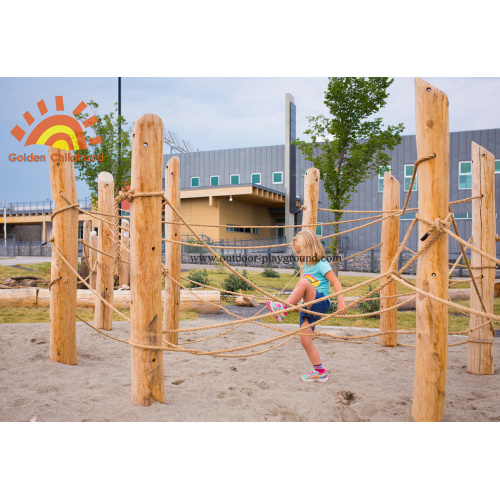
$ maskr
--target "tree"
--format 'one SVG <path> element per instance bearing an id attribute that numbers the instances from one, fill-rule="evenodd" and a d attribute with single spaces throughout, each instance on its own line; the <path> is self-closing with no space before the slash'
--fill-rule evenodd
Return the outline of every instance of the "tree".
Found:
<path id="1" fill-rule="evenodd" d="M 310 127 L 304 133 L 311 136 L 312 142 L 295 140 L 294 144 L 314 166 L 318 169 L 330 202 L 330 209 L 340 211 L 334 213 L 334 222 L 339 222 L 343 215 L 342 211 L 349 203 L 353 193 L 357 192 L 356 187 L 365 180 L 383 172 L 391 158 L 385 151 L 391 150 L 402 141 L 401 134 L 404 128 L 403 124 L 382 128 L 382 118 L 378 117 L 371 120 L 367 119 L 385 106 L 388 95 L 387 89 L 394 81 L 386 77 L 366 78 L 344 77 L 331 77 L 329 81 L 324 102 L 333 117 L 329 118 L 322 115 L 308 118 Z M 338 242 L 337 238 L 332 238 L 330 246 L 333 255 L 337 254 Z M 334 224 L 335 233 L 339 233 L 339 224 Z"/>
<path id="2" fill-rule="evenodd" d="M 96 137 L 102 136 L 102 144 L 89 145 L 92 150 L 87 149 L 77 152 L 81 156 L 96 156 L 103 155 L 103 161 L 75 161 L 75 167 L 78 172 L 77 179 L 85 181 L 90 191 L 93 205 L 97 204 L 98 192 L 98 174 L 103 171 L 110 172 L 114 179 L 115 191 L 119 192 L 121 188 L 130 185 L 131 173 L 131 130 L 125 128 L 127 123 L 123 116 L 115 116 L 117 103 L 115 103 L 115 113 L 106 114 L 100 118 L 95 111 L 99 108 L 97 103 L 90 101 L 87 106 L 92 108 L 98 120 L 91 128 Z M 77 118 L 81 121 L 86 120 L 90 114 L 81 112 Z M 86 131 L 85 136 L 88 144 L 90 138 Z"/>

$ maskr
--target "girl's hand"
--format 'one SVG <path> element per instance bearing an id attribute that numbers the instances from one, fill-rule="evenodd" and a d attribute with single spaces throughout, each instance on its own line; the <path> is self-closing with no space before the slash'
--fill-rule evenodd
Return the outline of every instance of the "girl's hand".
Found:
<path id="1" fill-rule="evenodd" d="M 346 308 L 345 302 L 343 298 L 338 298 L 337 301 L 337 310 L 339 311 Z"/>

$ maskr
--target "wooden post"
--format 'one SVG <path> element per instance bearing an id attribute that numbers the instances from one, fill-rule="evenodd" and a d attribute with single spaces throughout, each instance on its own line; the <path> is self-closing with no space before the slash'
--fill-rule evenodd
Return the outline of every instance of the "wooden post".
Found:
<path id="1" fill-rule="evenodd" d="M 178 345 L 178 332 L 173 332 L 167 333 L 168 330 L 179 329 L 180 293 L 180 286 L 175 283 L 170 276 L 180 283 L 181 277 L 181 244 L 165 242 L 165 267 L 168 274 L 165 278 L 165 293 L 163 317 L 163 325 L 164 339 L 169 342 Z M 180 210 L 180 163 L 178 157 L 173 157 L 167 163 L 165 170 L 165 196 L 179 212 Z M 181 234 L 180 225 L 165 223 L 165 239 L 181 242 Z M 171 222 L 179 220 L 170 207 L 166 203 L 165 208 L 165 222 Z"/>
<path id="2" fill-rule="evenodd" d="M 438 218 L 445 219 L 449 209 L 449 139 L 448 98 L 443 92 L 422 80 L 415 78 L 416 106 L 417 157 L 420 158 L 435 154 L 435 158 L 422 162 L 418 168 L 418 197 L 419 214 L 428 221 L 434 221 Z M 417 324 L 415 376 L 412 415 L 416 421 L 443 421 L 446 384 L 448 337 L 448 307 L 418 293 L 416 299 L 416 320 Z M 417 270 L 417 287 L 442 299 L 448 300 L 448 236 L 442 233 L 427 250 L 419 256 Z M 420 240 L 431 228 L 419 220 L 419 249 L 426 243 Z"/>
<path id="3" fill-rule="evenodd" d="M 162 346 L 161 301 L 162 284 L 161 231 L 162 199 L 158 196 L 152 197 L 135 197 L 131 203 L 131 252 L 130 256 L 131 292 L 131 341 L 135 344 L 157 346 Z M 133 130 L 131 188 L 138 194 L 157 193 L 162 191 L 163 133 L 163 123 L 157 115 L 145 114 L 135 122 Z M 131 399 L 134 404 L 144 406 L 150 405 L 157 401 L 164 403 L 164 382 L 163 351 L 131 347 L 132 370 L 131 385 Z"/>
<path id="4" fill-rule="evenodd" d="M 51 262 L 51 279 L 52 283 L 50 301 L 50 360 L 72 365 L 77 365 L 76 322 L 76 316 L 77 278 L 57 252 L 53 250 Z M 65 151 L 50 146 L 48 151 L 52 197 L 55 203 L 55 208 L 54 212 L 68 206 L 68 202 L 63 199 L 62 194 L 72 204 L 77 204 L 77 192 L 73 161 L 61 161 L 64 156 Z M 57 213 L 52 220 L 52 230 L 51 234 L 54 244 L 75 271 L 78 267 L 78 211 L 74 208 Z M 60 158 L 54 162 L 53 158 Z"/>
<path id="5" fill-rule="evenodd" d="M 98 249 L 98 239 L 96 231 L 91 231 L 89 237 L 89 244 L 91 248 L 89 250 L 89 270 L 91 271 L 90 284 L 92 289 L 96 290 L 97 278 L 97 271 L 96 267 L 98 251 L 94 249 Z"/>
<path id="6" fill-rule="evenodd" d="M 472 197 L 481 195 L 481 198 L 472 200 L 472 245 L 491 255 L 496 256 L 495 185 L 495 157 L 488 151 L 472 141 Z M 470 333 L 469 337 L 467 367 L 467 373 L 482 375 L 490 375 L 494 374 L 493 337 L 493 332 L 490 325 L 486 325 Z M 471 263 L 473 274 L 487 313 L 493 313 L 494 286 L 496 271 L 496 263 L 472 250 Z M 483 311 L 480 300 L 472 283 L 471 282 L 470 303 L 470 308 Z M 475 328 L 484 323 L 486 319 L 472 313 L 470 317 L 470 329 Z M 479 343 L 470 340 L 483 340 L 490 341 Z"/>
<path id="7" fill-rule="evenodd" d="M 316 225 L 318 216 L 319 188 L 320 173 L 318 168 L 310 168 L 306 170 L 304 182 L 304 207 L 302 223 L 304 227 L 310 224 Z M 316 233 L 316 227 L 309 227 L 315 235 Z"/>
<path id="8" fill-rule="evenodd" d="M 395 280 L 380 291 L 380 330 L 381 334 L 380 339 L 380 346 L 397 346 L 397 332 L 398 325 L 397 316 L 398 310 L 394 309 L 387 312 L 383 310 L 397 305 L 397 297 L 387 298 L 386 297 L 397 295 L 397 282 Z M 381 246 L 380 262 L 382 275 L 389 271 L 392 263 L 396 255 L 399 244 L 399 233 L 400 221 L 399 217 L 391 217 L 382 221 Z M 384 175 L 383 198 L 383 211 L 399 210 L 400 206 L 400 184 L 395 177 L 386 171 Z M 388 278 L 381 278 L 381 285 L 388 281 Z M 397 271 L 397 263 L 394 271 Z M 389 215 L 384 212 L 384 216 Z M 385 332 L 395 332 L 393 333 L 383 333 Z"/>
<path id="9" fill-rule="evenodd" d="M 123 226 L 121 234 L 121 244 L 120 248 L 121 256 L 121 271 L 119 281 L 119 285 L 121 286 L 125 284 L 130 285 L 130 256 L 129 245 L 130 241 L 129 236 L 129 223 L 128 219 L 122 219 L 121 225 Z"/>
<path id="10" fill-rule="evenodd" d="M 113 228 L 114 216 L 101 215 L 98 224 L 98 232 L 99 250 L 97 258 L 98 263 L 97 270 L 97 277 L 96 290 L 98 294 L 111 304 L 113 303 L 114 281 L 114 258 L 108 256 L 99 252 L 104 252 L 114 256 L 114 235 Z M 98 194 L 99 206 L 98 211 L 102 214 L 114 214 L 114 180 L 112 175 L 108 172 L 100 172 L 98 178 Z M 95 313 L 94 326 L 99 329 L 112 330 L 112 309 L 104 304 L 101 300 L 97 300 L 95 308 Z M 104 220 L 110 221 L 110 224 L 106 224 Z"/>

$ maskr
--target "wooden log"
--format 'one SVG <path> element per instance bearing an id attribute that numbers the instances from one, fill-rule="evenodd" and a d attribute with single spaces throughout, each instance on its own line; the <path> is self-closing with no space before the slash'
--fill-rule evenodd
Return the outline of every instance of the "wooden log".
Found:
<path id="1" fill-rule="evenodd" d="M 181 244 L 165 242 L 165 267 L 167 274 L 165 277 L 165 290 L 164 307 L 162 328 L 164 339 L 173 344 L 178 345 L 178 332 L 170 332 L 169 330 L 179 329 L 180 287 L 174 280 L 180 283 L 181 277 Z M 178 157 L 173 157 L 167 163 L 165 170 L 165 196 L 179 212 L 180 210 L 180 163 Z M 166 223 L 164 229 L 165 239 L 181 242 L 181 227 L 177 224 Z M 176 222 L 178 219 L 171 208 L 165 203 L 165 222 Z"/>
<path id="2" fill-rule="evenodd" d="M 146 197 L 137 197 L 138 194 L 158 193 L 162 191 L 163 131 L 163 123 L 157 115 L 145 114 L 134 123 L 133 134 L 131 180 L 131 187 L 135 192 L 136 197 L 131 201 L 131 253 L 130 257 L 131 271 L 131 342 L 142 345 L 162 346 L 162 325 L 161 321 L 162 307 L 161 292 L 162 288 L 161 231 L 162 200 L 160 196 Z M 164 403 L 164 382 L 163 351 L 131 347 L 132 370 L 131 385 L 131 399 L 135 405 L 148 406 L 157 401 Z"/>
<path id="3" fill-rule="evenodd" d="M 481 198 L 472 200 L 472 245 L 491 255 L 496 256 L 495 183 L 495 159 L 494 155 L 472 141 L 472 197 L 481 195 Z M 492 375 L 494 371 L 493 340 L 493 331 L 489 324 L 470 333 L 468 347 L 467 372 L 472 374 L 485 375 Z M 482 256 L 476 252 L 472 252 L 471 257 L 472 272 L 484 304 L 485 312 L 493 313 L 494 284 L 496 272 L 496 263 Z M 472 282 L 471 285 L 470 308 L 483 311 L 481 301 Z M 485 319 L 471 312 L 470 319 L 470 329 L 475 328 L 484 323 Z M 474 342 L 474 340 L 485 340 L 490 342 Z"/>
<path id="4" fill-rule="evenodd" d="M 319 189 L 320 171 L 316 168 L 310 168 L 306 170 L 304 181 L 304 207 L 302 223 L 304 229 L 309 225 L 313 225 L 308 228 L 316 235 L 316 227 L 318 215 Z"/>
<path id="5" fill-rule="evenodd" d="M 49 307 L 50 293 L 47 289 L 23 288 L 20 289 L 0 290 L 0 306 L 11 307 L 19 306 L 26 307 L 33 307 L 37 305 L 41 307 Z M 180 296 L 180 311 L 193 310 L 202 314 L 218 314 L 220 311 L 219 307 L 220 303 L 220 292 L 209 290 L 196 291 L 196 297 L 188 291 L 182 290 Z M 130 300 L 131 292 L 128 290 L 115 290 L 113 298 L 113 306 L 117 308 L 124 309 L 130 308 Z M 78 290 L 77 299 L 77 307 L 94 307 L 96 298 L 94 293 L 89 290 Z M 30 293 L 38 289 L 38 296 L 36 301 L 27 300 L 19 304 L 19 297 L 31 297 Z M 28 290 L 29 292 L 19 292 L 23 290 Z M 165 297 L 162 292 L 162 299 Z"/>
<path id="6" fill-rule="evenodd" d="M 129 222 L 127 219 L 122 219 L 121 225 L 123 226 L 120 238 L 121 238 L 120 253 L 121 251 L 121 271 L 119 281 L 119 285 L 121 286 L 125 284 L 130 286 L 130 255 Z"/>
<path id="7" fill-rule="evenodd" d="M 238 296 L 235 300 L 236 305 L 241 306 L 251 307 L 255 306 L 255 298 L 251 296 Z"/>
<path id="8" fill-rule="evenodd" d="M 72 365 L 77 364 L 76 321 L 76 308 L 77 278 L 60 256 L 58 252 L 53 250 L 51 261 L 51 282 L 52 280 L 50 307 L 50 360 Z M 78 267 L 78 213 L 75 207 L 55 214 L 60 209 L 77 202 L 77 192 L 73 161 L 63 161 L 65 151 L 50 146 L 48 154 L 49 160 L 51 191 L 55 206 L 51 236 L 53 244 L 75 272 Z"/>
<path id="9" fill-rule="evenodd" d="M 417 157 L 420 158 L 435 154 L 435 158 L 422 162 L 418 168 L 418 197 L 419 214 L 425 219 L 432 222 L 439 218 L 443 220 L 447 216 L 449 208 L 449 139 L 448 98 L 443 92 L 422 80 L 415 78 L 416 106 Z M 416 339 L 415 376 L 412 415 L 416 421 L 442 421 L 444 416 L 448 339 L 448 307 L 419 294 L 416 305 L 417 334 Z M 417 268 L 417 287 L 442 299 L 448 299 L 448 236 L 442 233 L 427 250 L 420 255 Z M 419 220 L 419 250 L 426 242 L 421 239 L 432 228 Z"/>
<path id="10" fill-rule="evenodd" d="M 98 248 L 98 237 L 96 231 L 91 231 L 89 238 L 89 244 L 91 248 L 89 250 L 89 266 L 91 273 L 90 281 L 90 285 L 92 289 L 96 290 L 97 278 L 97 257 L 98 253 L 96 249 Z"/>
<path id="11" fill-rule="evenodd" d="M 27 288 L 20 288 L 4 289 L 0 290 L 0 307 L 36 307 L 37 303 L 37 295 L 40 289 L 31 287 Z M 50 306 L 50 294 L 49 290 L 46 290 L 47 294 L 47 299 L 46 306 Z"/>
<path id="12" fill-rule="evenodd" d="M 113 304 L 114 280 L 114 259 L 100 252 L 104 252 L 113 256 L 115 251 L 114 247 L 113 216 L 101 215 L 98 222 L 99 246 L 100 251 L 97 255 L 97 276 L 96 289 L 97 293 L 109 303 Z M 114 211 L 114 183 L 113 176 L 108 172 L 101 172 L 98 177 L 98 199 L 99 207 L 98 212 L 111 215 Z M 95 308 L 95 317 L 94 324 L 96 328 L 107 330 L 112 330 L 112 309 L 101 301 L 97 301 Z M 107 220 L 111 224 L 106 224 L 103 220 Z"/>
<path id="13" fill-rule="evenodd" d="M 397 312 L 397 308 L 386 312 L 383 310 L 397 305 L 397 297 L 386 298 L 397 294 L 397 282 L 393 281 L 380 291 L 380 331 L 382 335 L 380 337 L 380 346 L 397 346 L 397 333 L 383 333 L 386 332 L 396 332 L 398 327 Z M 395 216 L 382 221 L 381 241 L 381 259 L 380 263 L 382 275 L 389 271 L 392 263 L 396 255 L 399 244 L 399 231 L 400 221 L 399 216 Z M 395 177 L 386 171 L 384 175 L 383 198 L 383 211 L 399 210 L 400 206 L 400 184 Z M 381 285 L 388 281 L 388 278 L 381 278 Z M 397 271 L 397 262 L 395 266 L 394 271 Z"/>

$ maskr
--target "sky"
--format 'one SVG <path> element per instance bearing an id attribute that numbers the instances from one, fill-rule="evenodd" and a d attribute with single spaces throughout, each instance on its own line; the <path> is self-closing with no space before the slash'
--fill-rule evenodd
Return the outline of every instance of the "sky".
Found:
<path id="1" fill-rule="evenodd" d="M 305 139 L 304 131 L 308 125 L 307 117 L 328 113 L 323 101 L 328 82 L 328 77 L 122 77 L 122 112 L 131 129 L 135 120 L 145 113 L 154 113 L 161 117 L 165 131 L 173 131 L 182 139 L 189 141 L 196 149 L 210 150 L 285 144 L 285 94 L 292 93 L 297 107 L 297 136 Z M 51 197 L 48 163 L 11 162 L 8 155 L 37 154 L 45 154 L 47 147 L 38 145 L 24 146 L 9 133 L 16 124 L 28 132 L 35 127 L 40 116 L 36 103 L 43 98 L 50 113 L 56 113 L 54 96 L 62 95 L 67 113 L 83 101 L 93 100 L 99 104 L 99 113 L 112 112 L 118 99 L 118 77 L 0 77 L 0 202 L 17 202 L 42 201 Z M 419 76 L 447 93 L 450 104 L 450 131 L 474 130 L 500 127 L 500 77 L 434 77 Z M 385 125 L 405 124 L 405 135 L 415 134 L 414 77 L 395 77 L 386 106 L 379 113 Z M 80 200 L 90 195 L 88 189 L 82 180 L 76 185 Z M 22 116 L 28 110 L 35 119 L 35 123 L 28 127 Z M 170 153 L 170 147 L 165 144 L 164 153 Z"/>

